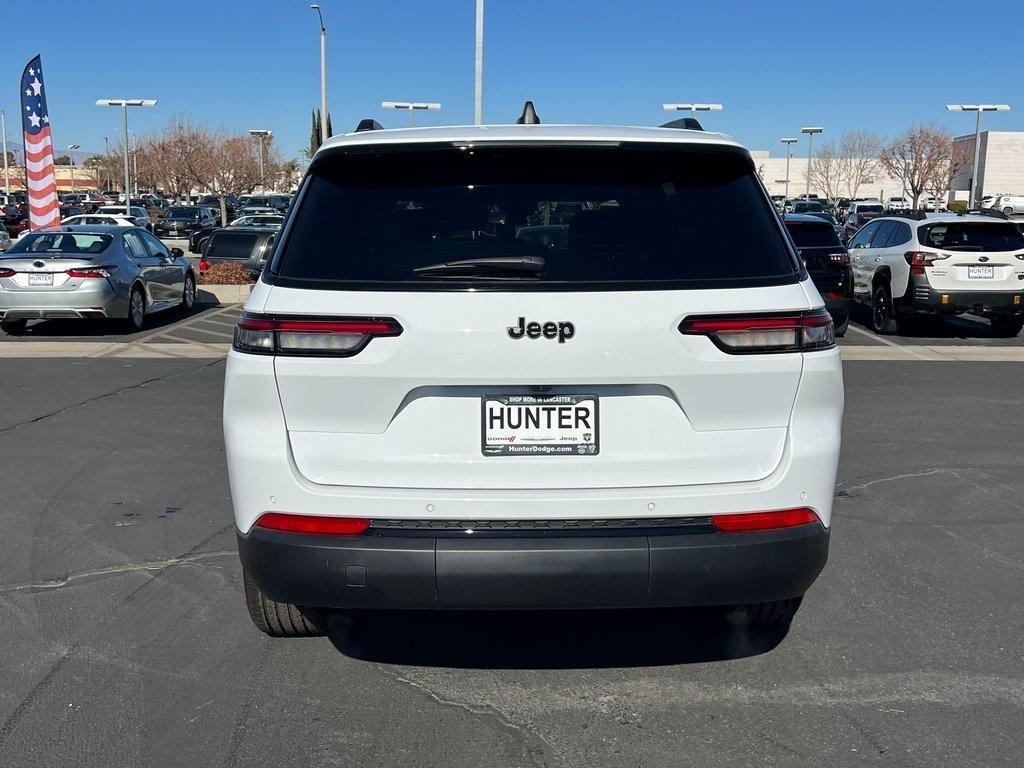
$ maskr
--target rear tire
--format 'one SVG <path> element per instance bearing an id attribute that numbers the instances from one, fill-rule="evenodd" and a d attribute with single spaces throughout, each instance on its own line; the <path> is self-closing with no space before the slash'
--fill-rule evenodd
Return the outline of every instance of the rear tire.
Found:
<path id="1" fill-rule="evenodd" d="M 893 334 L 896 330 L 896 318 L 890 290 L 887 283 L 880 283 L 873 288 L 871 303 L 871 326 L 875 333 L 882 334 Z"/>
<path id="2" fill-rule="evenodd" d="M 145 318 L 145 295 L 140 285 L 136 285 L 132 287 L 129 297 L 129 302 L 128 313 L 126 321 L 126 328 L 128 332 L 137 332 L 141 330 L 144 324 Z"/>
<path id="3" fill-rule="evenodd" d="M 190 312 L 194 305 L 196 298 L 196 284 L 194 275 L 190 272 L 186 274 L 182 297 L 181 308 L 184 312 Z"/>
<path id="4" fill-rule="evenodd" d="M 842 321 L 834 325 L 834 333 L 837 338 L 842 337 L 846 334 L 849 324 L 849 315 L 847 315 Z"/>
<path id="5" fill-rule="evenodd" d="M 311 637 L 324 635 L 326 627 L 326 610 L 304 607 L 276 601 L 266 595 L 251 578 L 247 571 L 243 570 L 243 574 L 246 605 L 251 619 L 255 626 L 267 635 L 274 637 Z"/>
<path id="6" fill-rule="evenodd" d="M 741 626 L 758 627 L 765 627 L 787 625 L 791 622 L 801 604 L 803 596 L 782 600 L 733 606 L 726 610 L 726 619 L 732 624 Z"/>
<path id="7" fill-rule="evenodd" d="M 1007 206 L 1002 209 L 1003 213 L 1008 216 L 1012 216 L 1014 213 L 1014 209 L 1011 207 Z"/>
<path id="8" fill-rule="evenodd" d="M 1016 338 L 1024 327 L 1024 316 L 1016 316 L 994 316 L 990 318 L 993 334 L 999 338 Z"/>
<path id="9" fill-rule="evenodd" d="M 3 322 L 0 322 L 0 329 L 6 334 L 12 336 L 19 336 L 25 333 L 28 320 L 22 319 Z"/>

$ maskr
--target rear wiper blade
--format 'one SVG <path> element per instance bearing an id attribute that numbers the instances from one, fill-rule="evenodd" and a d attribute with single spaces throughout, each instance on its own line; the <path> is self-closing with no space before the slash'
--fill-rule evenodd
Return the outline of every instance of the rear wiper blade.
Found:
<path id="1" fill-rule="evenodd" d="M 514 274 L 538 274 L 546 269 L 546 259 L 542 256 L 498 256 L 467 259 L 436 263 L 415 268 L 413 273 L 424 274 L 464 272 L 484 272 Z"/>

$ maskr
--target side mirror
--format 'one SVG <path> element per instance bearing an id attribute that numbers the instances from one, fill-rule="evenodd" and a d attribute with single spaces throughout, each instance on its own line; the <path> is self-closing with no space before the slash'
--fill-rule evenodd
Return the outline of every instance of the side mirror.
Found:
<path id="1" fill-rule="evenodd" d="M 185 255 L 183 249 L 176 247 L 170 249 L 170 253 L 172 257 L 179 258 Z"/>

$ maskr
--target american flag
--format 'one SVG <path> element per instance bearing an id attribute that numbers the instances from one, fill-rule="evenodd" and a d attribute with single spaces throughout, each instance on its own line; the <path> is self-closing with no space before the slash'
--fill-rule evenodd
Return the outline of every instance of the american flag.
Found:
<path id="1" fill-rule="evenodd" d="M 29 222 L 32 230 L 58 223 L 60 214 L 55 175 L 50 126 L 40 58 L 38 54 L 25 67 L 21 82 L 22 119 L 29 208 Z"/>

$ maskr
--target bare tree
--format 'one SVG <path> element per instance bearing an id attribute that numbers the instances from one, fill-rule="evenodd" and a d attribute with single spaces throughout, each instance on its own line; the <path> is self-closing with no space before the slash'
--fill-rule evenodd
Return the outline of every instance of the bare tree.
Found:
<path id="1" fill-rule="evenodd" d="M 820 147 L 811 161 L 807 171 L 811 185 L 823 192 L 828 200 L 835 200 L 838 195 L 842 178 L 842 167 L 840 159 L 835 147 L 831 142 L 825 142 Z"/>
<path id="2" fill-rule="evenodd" d="M 920 197 L 926 191 L 934 187 L 936 178 L 947 172 L 950 166 L 952 153 L 952 139 L 949 133 L 932 125 L 927 124 L 913 127 L 885 147 L 880 155 L 880 164 L 893 177 L 903 179 L 912 197 L 912 205 L 916 209 Z"/>
<path id="3" fill-rule="evenodd" d="M 883 148 L 883 142 L 877 135 L 866 131 L 853 131 L 842 134 L 840 141 L 839 164 L 848 195 L 852 199 L 856 198 L 861 184 L 870 183 L 879 172 L 881 165 L 879 158 Z"/>

